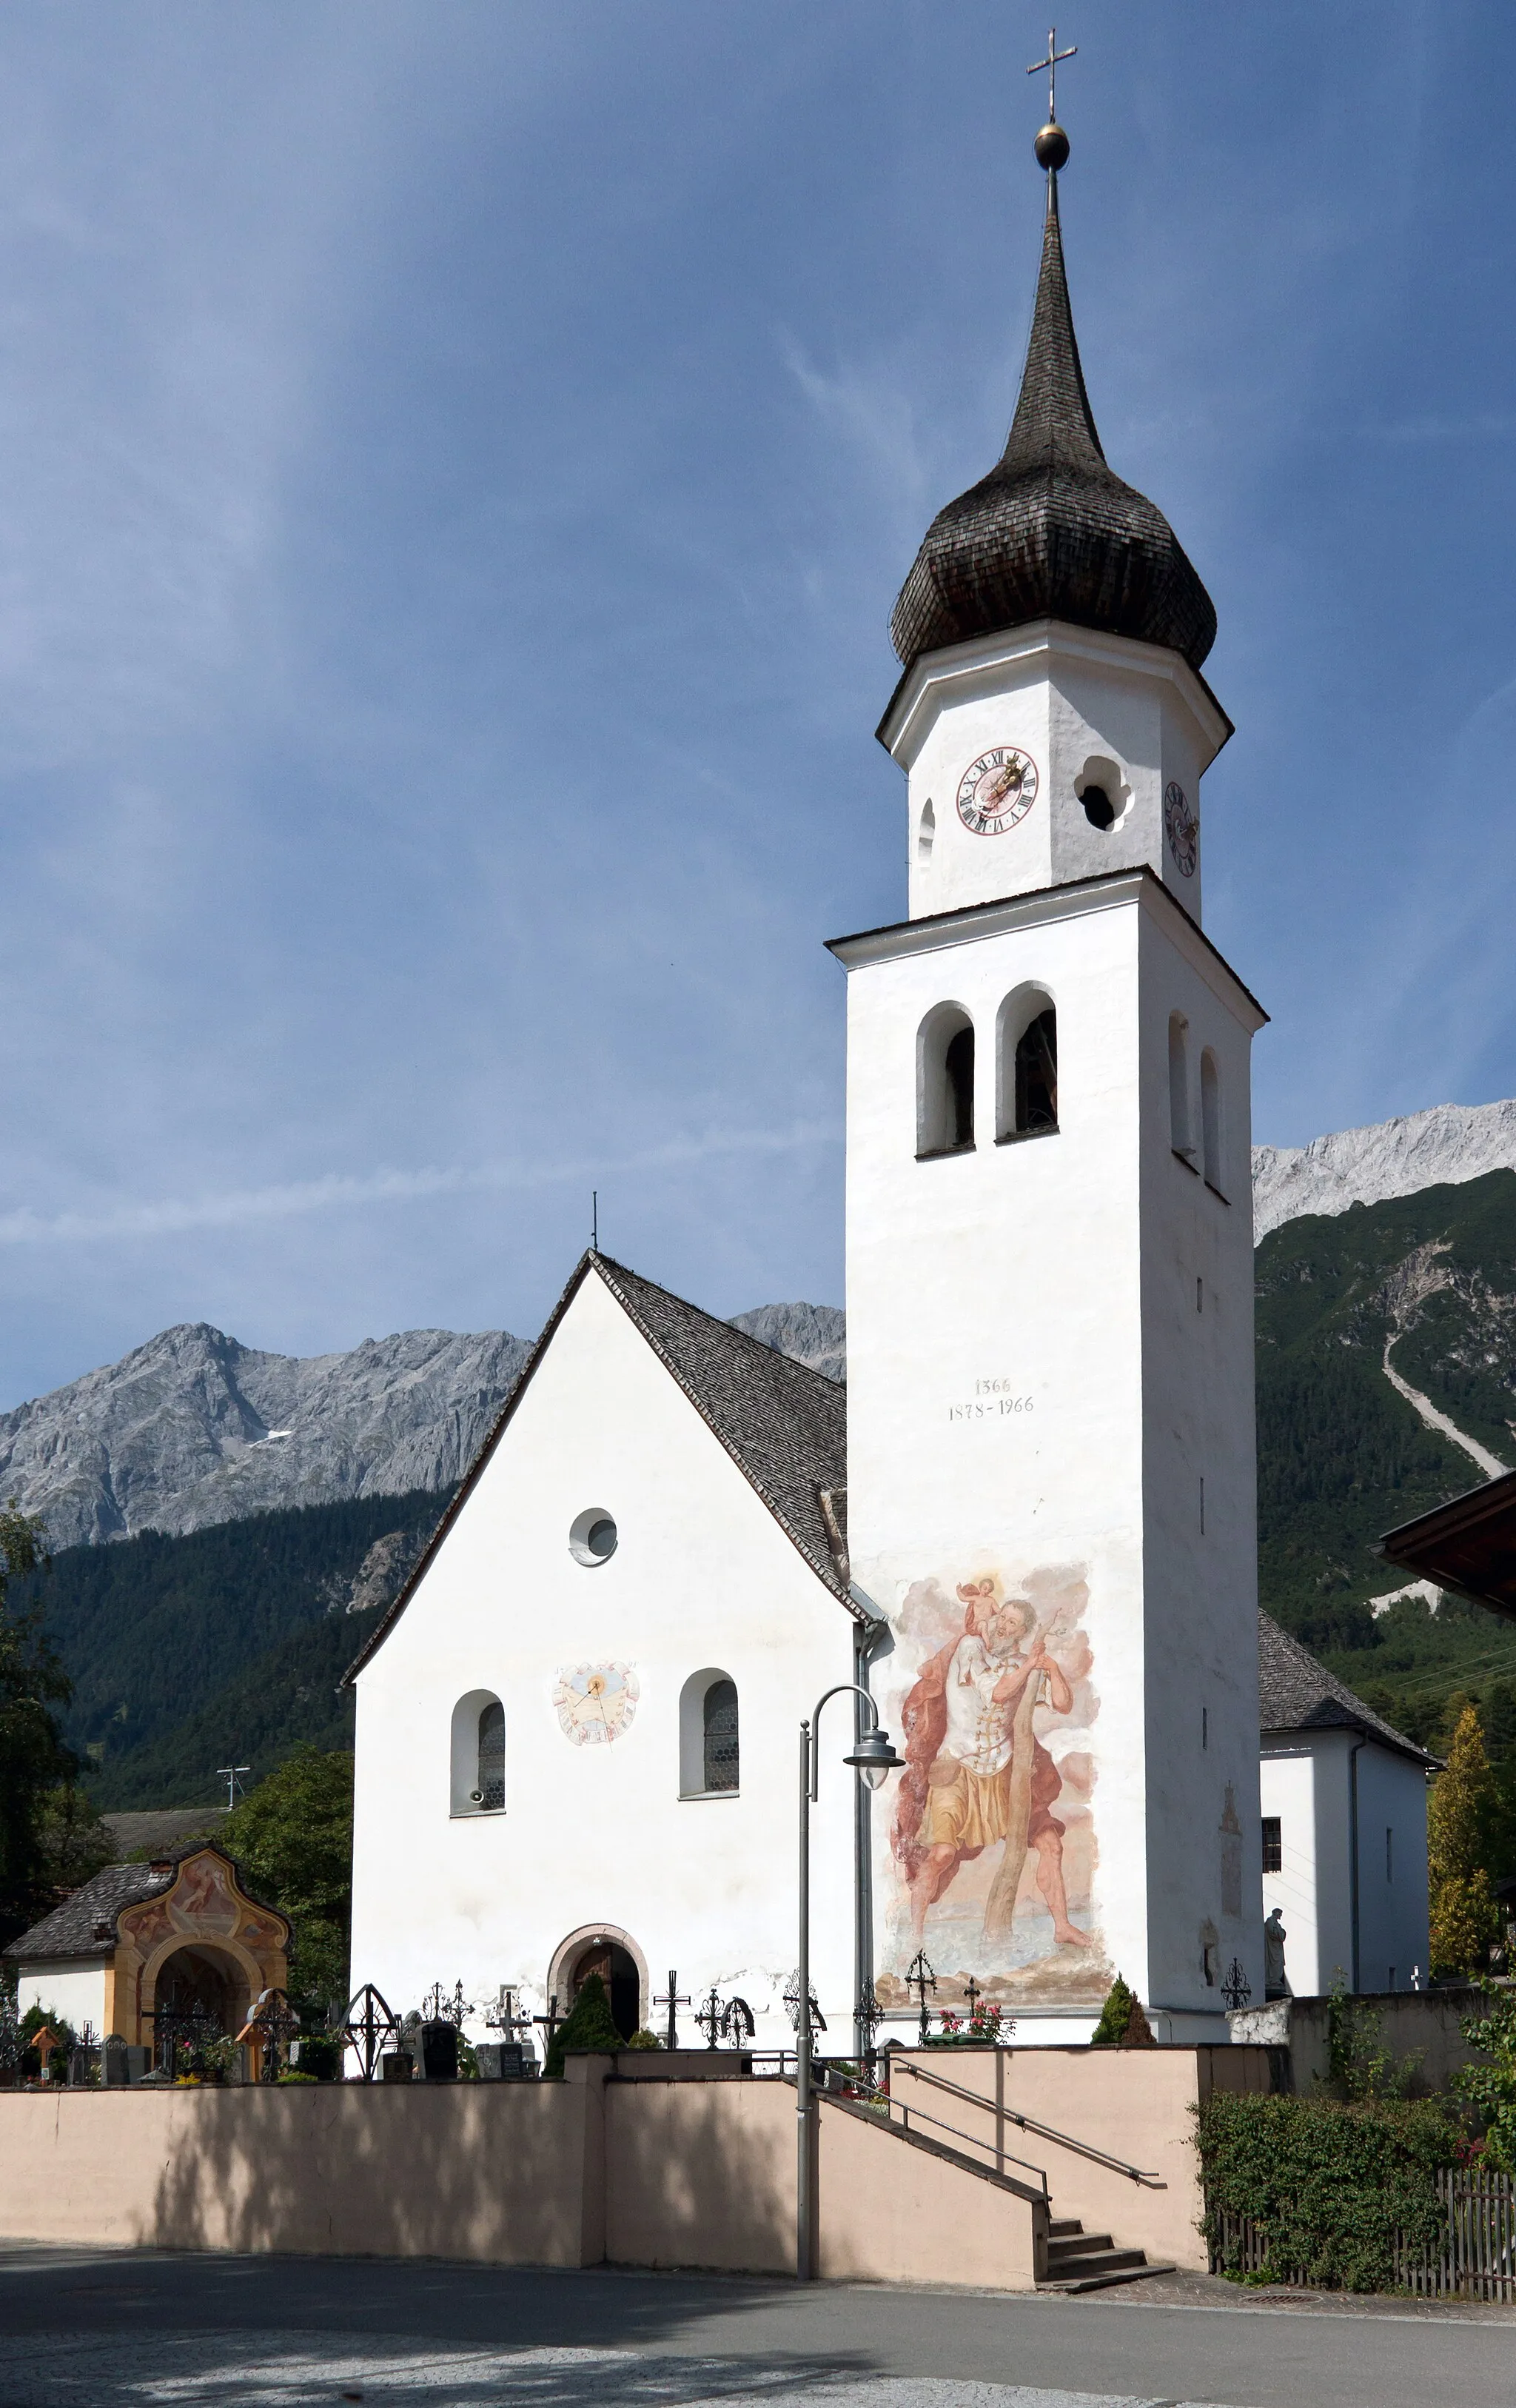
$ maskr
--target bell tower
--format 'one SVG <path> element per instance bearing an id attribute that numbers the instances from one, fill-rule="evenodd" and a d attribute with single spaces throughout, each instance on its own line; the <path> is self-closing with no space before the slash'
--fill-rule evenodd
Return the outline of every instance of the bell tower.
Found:
<path id="1" fill-rule="evenodd" d="M 895 2014 L 919 1950 L 950 2004 L 969 1981 L 1015 2014 L 1021 2040 L 1084 2038 L 1117 1971 L 1144 2000 L 1160 2038 L 1225 2037 L 1223 1997 L 1234 1967 L 1262 1998 L 1250 1122 L 1250 1039 L 1266 1017 L 1201 930 L 1201 779 L 1232 729 L 1201 672 L 1217 627 L 1209 595 L 1162 513 L 1107 466 L 1083 380 L 1065 278 L 1057 187 L 1069 142 L 1054 122 L 1037 136 L 1048 191 L 1034 322 L 1013 423 L 999 463 L 934 519 L 896 604 L 891 629 L 904 669 L 879 736 L 905 773 L 908 917 L 832 945 L 848 972 L 849 1534 L 854 1576 L 890 1627 L 873 1684 L 908 1758 L 875 1835 L 876 1988 Z"/>

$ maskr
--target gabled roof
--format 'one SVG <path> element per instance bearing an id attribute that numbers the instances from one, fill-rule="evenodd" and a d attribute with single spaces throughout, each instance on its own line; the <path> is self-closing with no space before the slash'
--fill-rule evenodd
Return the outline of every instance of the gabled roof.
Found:
<path id="1" fill-rule="evenodd" d="M 108 1956 L 117 1943 L 116 1918 L 122 1910 L 169 1888 L 175 1872 L 163 1865 L 114 1864 L 102 1870 L 34 1927 L 7 1944 L 3 1953 L 7 1958 L 43 1959 Z"/>
<path id="2" fill-rule="evenodd" d="M 150 1851 L 153 1861 L 162 1861 L 166 1852 L 182 1842 L 214 1837 L 216 1827 L 228 1812 L 224 1805 L 194 1808 L 105 1812 L 100 1818 L 112 1842 L 115 1859 L 119 1861 Z"/>
<path id="3" fill-rule="evenodd" d="M 827 1525 L 823 1493 L 839 1515 L 846 1486 L 846 1393 L 844 1387 L 601 1254 L 591 1251 L 582 1258 L 460 1487 L 403 1589 L 342 1678 L 349 1684 L 379 1647 L 423 1579 L 508 1426 L 571 1303 L 588 1276 L 599 1277 L 821 1581 L 856 1620 L 867 1619 L 850 1595 L 845 1568 Z"/>
<path id="4" fill-rule="evenodd" d="M 1266 1612 L 1259 1612 L 1260 1726 L 1264 1733 L 1337 1727 L 1355 1729 L 1431 1770 L 1439 1761 L 1388 1724 L 1276 1623 Z"/>

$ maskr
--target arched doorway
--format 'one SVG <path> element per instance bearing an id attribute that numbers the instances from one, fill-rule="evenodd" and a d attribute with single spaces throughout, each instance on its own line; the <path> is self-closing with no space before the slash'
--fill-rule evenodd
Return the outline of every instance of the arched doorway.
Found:
<path id="1" fill-rule="evenodd" d="M 248 2002 L 247 1985 L 236 1964 L 217 1949 L 191 1943 L 175 1950 L 160 1967 L 154 1986 L 154 2006 L 160 2014 L 194 2015 L 212 2020 L 221 2034 L 235 2033 L 245 2019 Z"/>
<path id="2" fill-rule="evenodd" d="M 591 1974 L 599 1973 L 606 1986 L 613 2020 L 623 2040 L 630 2040 L 639 2026 L 640 1983 L 637 1964 L 626 1949 L 608 1939 L 597 1939 L 587 1943 L 573 1959 L 569 1973 L 570 2005 Z"/>

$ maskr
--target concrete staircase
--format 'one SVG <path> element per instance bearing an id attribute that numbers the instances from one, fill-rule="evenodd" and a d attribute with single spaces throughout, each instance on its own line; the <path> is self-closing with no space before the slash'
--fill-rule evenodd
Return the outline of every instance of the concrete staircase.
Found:
<path id="1" fill-rule="evenodd" d="M 1037 2285 L 1037 2289 L 1076 2293 L 1176 2271 L 1172 2265 L 1151 2262 L 1142 2248 L 1118 2248 L 1109 2233 L 1085 2234 L 1080 2218 L 1052 2219 L 1049 2226 L 1047 2278 Z"/>
<path id="2" fill-rule="evenodd" d="M 1176 2271 L 1172 2263 L 1152 2262 L 1141 2247 L 1120 2248 L 1108 2232 L 1086 2234 L 1080 2218 L 1050 2219 L 1047 2229 L 1047 2276 L 1037 2284 L 1037 2290 L 1073 2294 Z M 892 2120 L 884 2121 L 869 2107 L 824 2091 L 819 2095 L 822 2110 L 859 2118 L 889 2136 L 907 2150 L 922 2153 L 951 2165 L 977 2182 L 1013 2193 L 1033 2204 L 1039 2214 L 1047 2211 L 1042 2195 L 1024 2183 L 994 2169 L 967 2152 Z"/>

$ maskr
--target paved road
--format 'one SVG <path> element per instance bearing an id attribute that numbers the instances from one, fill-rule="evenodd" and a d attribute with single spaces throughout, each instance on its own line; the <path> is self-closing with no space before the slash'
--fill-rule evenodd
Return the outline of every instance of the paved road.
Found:
<path id="1" fill-rule="evenodd" d="M 0 2408 L 326 2408 L 361 2400 L 369 2408 L 1509 2408 L 1516 2392 L 1516 2312 L 1253 2300 L 1194 2278 L 1074 2300 L 847 2286 L 800 2291 L 782 2283 L 608 2272 L 529 2272 L 446 2264 L 66 2251 L 0 2245 Z"/>

